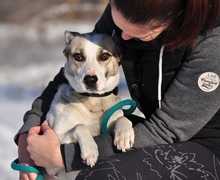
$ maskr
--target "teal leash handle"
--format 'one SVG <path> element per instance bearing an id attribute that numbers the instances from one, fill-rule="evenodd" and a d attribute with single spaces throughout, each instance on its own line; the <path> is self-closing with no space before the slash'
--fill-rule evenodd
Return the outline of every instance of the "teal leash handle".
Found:
<path id="1" fill-rule="evenodd" d="M 18 159 L 15 159 L 11 164 L 11 168 L 15 170 L 23 172 L 27 172 L 36 173 L 38 175 L 36 179 L 37 180 L 43 180 L 42 170 L 40 169 L 43 169 L 39 167 L 29 166 L 20 165 Z"/>
<path id="2" fill-rule="evenodd" d="M 120 102 L 116 104 L 107 111 L 104 116 L 102 120 L 101 127 L 101 134 L 107 134 L 108 130 L 107 132 L 107 124 L 109 119 L 112 115 L 115 112 L 125 106 L 130 105 L 130 108 L 125 110 L 124 109 L 124 114 L 127 115 L 132 114 L 136 108 L 136 102 L 134 100 L 128 99 L 126 100 L 120 101 Z"/>

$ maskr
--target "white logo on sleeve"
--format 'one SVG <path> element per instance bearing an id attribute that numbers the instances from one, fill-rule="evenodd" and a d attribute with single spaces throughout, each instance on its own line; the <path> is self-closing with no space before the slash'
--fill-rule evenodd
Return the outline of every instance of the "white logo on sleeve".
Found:
<path id="1" fill-rule="evenodd" d="M 205 92 L 211 92 L 215 90 L 219 85 L 219 81 L 220 81 L 219 77 L 216 73 L 210 72 L 206 72 L 202 74 L 201 74 L 198 80 L 198 85 L 201 90 Z"/>

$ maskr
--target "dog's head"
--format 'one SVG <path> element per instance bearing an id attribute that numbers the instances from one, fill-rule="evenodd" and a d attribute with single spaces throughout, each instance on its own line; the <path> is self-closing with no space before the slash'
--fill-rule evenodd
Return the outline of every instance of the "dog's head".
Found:
<path id="1" fill-rule="evenodd" d="M 73 89 L 78 92 L 83 93 L 95 93 L 102 94 L 106 92 L 111 91 L 118 85 L 119 81 L 119 71 L 118 67 L 120 62 L 120 55 L 117 47 L 113 39 L 107 35 L 90 33 L 81 34 L 68 31 L 65 31 L 65 40 L 66 46 L 64 50 L 64 54 L 67 59 L 65 66 L 65 75 Z"/>

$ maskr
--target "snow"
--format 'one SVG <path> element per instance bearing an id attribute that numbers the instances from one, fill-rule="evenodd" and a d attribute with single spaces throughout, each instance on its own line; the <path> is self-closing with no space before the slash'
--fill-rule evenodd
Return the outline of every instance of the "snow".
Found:
<path id="1" fill-rule="evenodd" d="M 20 25 L 0 24 L 0 37 L 1 41 L 0 46 L 0 123 L 0 141 L 1 149 L 0 154 L 1 158 L 0 165 L 0 169 L 1 179 L 8 180 L 18 179 L 18 172 L 12 170 L 10 167 L 11 162 L 17 157 L 17 147 L 12 139 L 22 125 L 23 121 L 23 116 L 26 111 L 30 109 L 33 101 L 42 91 L 46 87 L 48 83 L 58 72 L 61 66 L 66 62 L 62 52 L 64 46 L 63 37 L 64 30 L 71 30 L 81 32 L 87 32 L 92 30 L 94 22 L 80 22 L 74 21 L 72 22 L 56 22 L 44 23 L 41 27 L 37 27 L 35 24 L 19 26 Z M 122 75 L 120 87 L 121 88 L 120 95 L 123 99 L 128 97 L 127 87 Z"/>

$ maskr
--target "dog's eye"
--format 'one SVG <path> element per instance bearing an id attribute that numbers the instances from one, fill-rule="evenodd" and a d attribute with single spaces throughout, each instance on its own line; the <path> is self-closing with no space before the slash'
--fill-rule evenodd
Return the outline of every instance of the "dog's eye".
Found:
<path id="1" fill-rule="evenodd" d="M 83 61 L 84 60 L 84 56 L 83 55 L 79 53 L 75 53 L 74 55 L 73 53 L 73 58 L 77 61 Z"/>
<path id="2" fill-rule="evenodd" d="M 111 55 L 108 53 L 103 53 L 101 54 L 99 59 L 102 61 L 105 61 L 109 59 Z"/>

